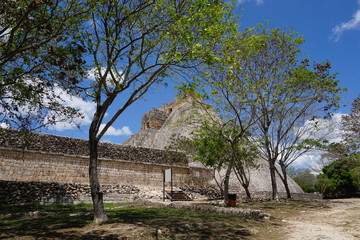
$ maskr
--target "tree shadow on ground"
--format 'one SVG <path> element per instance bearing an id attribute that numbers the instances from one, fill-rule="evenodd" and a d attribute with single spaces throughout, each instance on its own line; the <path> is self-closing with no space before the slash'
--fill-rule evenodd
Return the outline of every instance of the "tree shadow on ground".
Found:
<path id="1" fill-rule="evenodd" d="M 65 229 L 76 228 L 81 228 L 89 224 L 92 220 L 92 215 L 84 215 L 74 216 L 70 217 L 68 213 L 55 213 L 44 216 L 14 218 L 12 218 L 0 221 L 0 239 L 11 238 L 18 238 L 22 236 L 31 236 L 37 239 L 49 239 L 53 238 L 66 239 L 83 239 L 71 234 L 69 236 L 68 234 L 64 235 L 56 231 Z"/>
<path id="2" fill-rule="evenodd" d="M 110 218 L 109 223 L 119 223 L 134 224 L 138 226 L 143 226 L 150 227 L 154 229 L 161 229 L 165 231 L 167 236 L 171 239 L 244 239 L 251 235 L 249 230 L 245 227 L 244 222 L 248 220 L 242 216 L 226 215 L 221 215 L 206 213 L 193 212 L 189 211 L 164 208 L 159 209 L 153 208 L 135 208 L 124 211 L 117 211 L 109 213 Z"/>
<path id="3" fill-rule="evenodd" d="M 249 230 L 245 227 L 246 218 L 238 216 L 201 213 L 181 210 L 162 208 L 135 207 L 131 208 L 116 209 L 107 211 L 109 218 L 107 222 L 92 228 L 92 220 L 93 216 L 87 210 L 79 211 L 80 210 L 72 211 L 68 210 L 62 211 L 56 211 L 44 216 L 0 219 L 0 239 L 43 239 L 88 240 L 103 239 L 111 240 L 114 239 L 133 239 L 134 234 L 125 230 L 117 231 L 116 228 L 121 228 L 125 226 L 131 226 L 135 229 L 145 229 L 149 232 L 146 239 L 245 239 L 251 235 Z M 161 238 L 156 234 L 161 231 Z M 83 231 L 84 227 L 88 230 Z M 135 239 L 143 239 L 139 237 Z"/>

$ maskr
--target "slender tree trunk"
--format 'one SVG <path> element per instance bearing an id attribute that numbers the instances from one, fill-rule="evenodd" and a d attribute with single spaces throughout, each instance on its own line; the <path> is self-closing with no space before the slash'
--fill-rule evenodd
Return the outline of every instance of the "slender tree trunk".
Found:
<path id="1" fill-rule="evenodd" d="M 249 189 L 250 179 L 250 173 L 248 178 L 244 165 L 243 164 L 243 163 L 236 162 L 238 163 L 235 164 L 234 171 L 238 180 L 243 188 L 244 188 L 247 198 L 251 199 L 251 194 Z"/>
<path id="2" fill-rule="evenodd" d="M 278 172 L 278 174 L 284 185 L 286 191 L 287 197 L 287 198 L 291 198 L 291 193 L 288 182 L 287 176 L 286 169 L 284 165 L 280 163 L 281 167 L 282 175 Z"/>
<path id="3" fill-rule="evenodd" d="M 288 183 L 286 175 L 283 180 L 284 185 L 286 190 L 287 196 L 287 198 L 291 198 L 292 197 L 291 194 Z"/>
<path id="4" fill-rule="evenodd" d="M 249 185 L 244 184 L 242 185 L 245 191 L 247 198 L 250 199 L 252 198 L 251 195 L 249 188 Z"/>
<path id="5" fill-rule="evenodd" d="M 271 179 L 272 191 L 272 198 L 273 200 L 277 200 L 279 199 L 277 187 L 276 178 L 276 169 L 274 161 L 271 159 L 269 162 L 269 166 Z"/>
<path id="6" fill-rule="evenodd" d="M 220 191 L 220 193 L 223 197 L 224 196 L 224 192 L 223 183 L 221 177 L 220 171 L 218 171 L 215 169 L 213 169 L 213 178 L 215 181 Z M 220 181 L 220 183 L 217 178 L 216 173 L 218 173 Z"/>
<path id="7" fill-rule="evenodd" d="M 232 172 L 233 161 L 230 161 L 228 166 L 227 169 L 226 174 L 224 180 L 224 197 L 225 205 L 228 206 L 229 206 L 229 196 L 228 198 L 229 190 L 229 185 L 231 170 Z"/>
<path id="8" fill-rule="evenodd" d="M 93 130 L 90 126 L 89 141 L 90 162 L 89 167 L 89 176 L 91 192 L 92 199 L 93 203 L 94 217 L 94 222 L 103 222 L 107 220 L 107 216 L 105 212 L 103 201 L 103 194 L 99 180 L 98 171 L 98 142 L 94 135 L 91 131 Z"/>

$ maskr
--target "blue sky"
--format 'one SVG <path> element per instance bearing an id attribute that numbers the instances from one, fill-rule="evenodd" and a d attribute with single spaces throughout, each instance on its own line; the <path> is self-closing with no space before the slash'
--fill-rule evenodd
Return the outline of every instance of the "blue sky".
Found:
<path id="1" fill-rule="evenodd" d="M 311 60 L 320 62 L 328 60 L 332 63 L 334 73 L 338 72 L 338 78 L 342 87 L 348 88 L 347 93 L 343 97 L 342 105 L 347 104 L 348 106 L 342 107 L 338 113 L 348 113 L 350 103 L 360 94 L 360 0 L 267 0 L 240 0 L 238 3 L 235 13 L 241 15 L 240 22 L 240 28 L 245 28 L 269 21 L 268 27 L 273 28 L 279 28 L 287 30 L 292 30 L 302 35 L 305 39 L 305 43 L 302 47 L 303 54 Z M 130 133 L 135 133 L 140 130 L 141 122 L 141 116 L 152 108 L 157 107 L 174 99 L 177 92 L 171 85 L 167 88 L 156 86 L 146 95 L 145 100 L 140 101 L 131 106 L 118 120 L 103 138 L 102 141 L 109 141 L 115 143 L 120 143 L 129 137 Z M 80 138 L 87 138 L 87 132 L 89 125 L 89 120 L 95 107 L 89 103 L 73 100 L 73 104 L 80 106 L 85 112 L 86 117 L 81 127 L 80 131 L 75 128 L 66 125 L 47 130 L 47 132 L 52 134 Z M 117 107 L 115 102 L 113 107 Z"/>

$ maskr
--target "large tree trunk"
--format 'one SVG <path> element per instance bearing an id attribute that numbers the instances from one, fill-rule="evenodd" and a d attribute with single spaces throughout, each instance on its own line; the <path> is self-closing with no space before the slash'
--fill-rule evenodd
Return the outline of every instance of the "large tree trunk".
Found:
<path id="1" fill-rule="evenodd" d="M 279 199 L 277 187 L 276 178 L 276 169 L 275 164 L 273 160 L 270 160 L 269 163 L 269 167 L 271 179 L 272 191 L 272 198 L 273 200 L 277 200 Z"/>
<path id="2" fill-rule="evenodd" d="M 103 222 L 107 220 L 108 218 L 105 212 L 103 201 L 103 194 L 99 180 L 98 173 L 98 141 L 90 131 L 89 138 L 89 150 L 90 154 L 89 175 L 91 194 L 93 203 L 94 217 L 94 222 Z M 91 132 L 91 127 L 90 130 Z"/>

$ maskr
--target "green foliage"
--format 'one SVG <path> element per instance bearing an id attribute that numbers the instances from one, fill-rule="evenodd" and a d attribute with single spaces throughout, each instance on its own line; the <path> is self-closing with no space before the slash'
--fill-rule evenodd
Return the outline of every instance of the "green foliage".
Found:
<path id="1" fill-rule="evenodd" d="M 360 188 L 360 153 L 352 153 L 351 155 L 345 158 L 341 158 L 334 161 L 330 164 L 324 167 L 323 168 L 323 173 L 318 175 L 316 186 L 323 193 L 324 197 L 328 198 L 345 197 L 349 197 L 354 196 L 359 194 Z"/>
<path id="2" fill-rule="evenodd" d="M 193 159 L 201 161 L 204 165 L 212 167 L 219 170 L 229 161 L 231 152 L 229 146 L 218 132 L 214 131 L 214 127 L 206 126 L 199 130 L 194 140 L 194 146 L 196 147 L 197 151 L 196 157 Z"/>
<path id="3" fill-rule="evenodd" d="M 82 35 L 90 58 L 95 79 L 88 82 L 87 91 L 88 98 L 95 102 L 97 107 L 89 129 L 90 171 L 90 181 L 95 213 L 94 218 L 97 222 L 106 220 L 106 216 L 102 206 L 102 196 L 99 191 L 100 185 L 97 170 L 98 157 L 97 153 L 98 143 L 110 127 L 128 107 L 138 100 L 142 98 L 153 85 L 167 80 L 170 74 L 175 75 L 184 69 L 189 69 L 207 57 L 208 47 L 218 40 L 227 32 L 228 26 L 232 26 L 230 9 L 232 5 L 216 0 L 181 0 L 169 1 L 165 0 L 149 1 L 105 0 L 86 0 L 86 6 L 90 8 L 91 18 Z M 110 114 L 108 110 L 116 102 L 116 112 Z M 107 123 L 103 123 L 106 114 L 108 119 Z"/>
<path id="4" fill-rule="evenodd" d="M 344 140 L 340 143 L 331 143 L 326 145 L 326 151 L 322 156 L 322 160 L 326 160 L 331 163 L 323 168 L 323 174 L 318 175 L 317 186 L 324 194 L 324 196 L 329 198 L 343 196 L 352 196 L 356 194 L 358 195 L 360 191 L 360 172 L 359 133 L 360 121 L 359 123 L 360 99 L 359 97 L 354 100 L 350 114 L 343 116 L 342 121 L 342 129 L 344 132 Z"/>
<path id="5" fill-rule="evenodd" d="M 205 165 L 213 168 L 219 170 L 229 163 L 232 159 L 234 155 L 236 156 L 235 163 L 236 166 L 236 162 L 251 165 L 256 165 L 253 162 L 257 155 L 257 148 L 247 140 L 244 138 L 239 139 L 235 144 L 234 142 L 235 148 L 233 149 L 233 143 L 228 141 L 226 137 L 224 137 L 232 134 L 232 129 L 219 129 L 214 125 L 204 124 L 195 134 L 193 142 L 193 145 L 196 150 L 196 155 L 193 159 L 201 161 Z"/>
<path id="6" fill-rule="evenodd" d="M 85 50 L 81 42 L 78 38 L 79 28 L 88 16 L 81 1 L 69 0 L 46 1 L 5 0 L 1 2 L 0 13 L 0 97 L 1 121 L 14 127 L 27 128 L 41 127 L 45 123 L 52 124 L 56 122 L 57 118 L 46 118 L 48 111 L 52 111 L 53 115 L 64 116 L 63 120 L 70 119 L 77 113 L 74 109 L 61 105 L 59 89 L 73 94 L 77 85 L 85 72 L 82 56 Z"/>
<path id="7" fill-rule="evenodd" d="M 269 29 L 261 25 L 256 28 L 248 29 L 243 38 L 246 45 L 241 46 L 238 56 L 239 68 L 234 76 L 241 77 L 241 83 L 249 87 L 240 93 L 244 98 L 243 103 L 247 106 L 253 106 L 248 110 L 242 110 L 253 118 L 256 123 L 252 133 L 254 139 L 260 143 L 260 149 L 263 158 L 269 162 L 273 189 L 273 198 L 275 198 L 277 189 L 274 171 L 276 162 L 281 166 L 282 172 L 280 176 L 287 190 L 287 196 L 291 197 L 286 178 L 286 168 L 294 161 L 312 147 L 319 145 L 320 141 L 313 139 L 317 132 L 316 126 L 310 129 L 310 123 L 304 127 L 305 123 L 316 116 L 326 116 L 328 112 L 338 106 L 339 96 L 342 91 L 336 79 L 336 74 L 331 74 L 331 63 L 315 63 L 311 66 L 308 59 L 299 62 L 300 45 L 305 41 L 293 31 L 285 31 L 278 29 Z"/>
<path id="8" fill-rule="evenodd" d="M 316 191 L 315 187 L 316 177 L 314 174 L 313 175 L 309 169 L 300 168 L 302 169 L 300 169 L 288 168 L 287 171 L 289 176 L 302 188 L 304 192 L 309 193 L 311 193 Z"/>
<path id="9" fill-rule="evenodd" d="M 143 97 L 152 85 L 166 81 L 170 75 L 175 78 L 177 73 L 186 71 L 208 58 L 210 46 L 218 45 L 223 36 L 228 33 L 230 29 L 235 29 L 231 14 L 232 4 L 216 0 L 183 0 L 169 1 L 163 0 L 149 1 L 105 0 L 101 1 L 89 0 L 85 3 L 91 10 L 91 21 L 82 35 L 93 63 L 92 69 L 96 79 L 88 87 L 87 92 L 89 97 L 102 106 L 98 118 L 101 122 L 108 108 L 119 95 L 123 96 L 122 105 L 118 107 L 118 111 L 113 116 L 109 116 L 109 123 L 99 132 L 100 123 L 96 123 L 97 138 L 100 139 L 109 127 L 122 113 L 128 107 L 134 102 Z"/>

